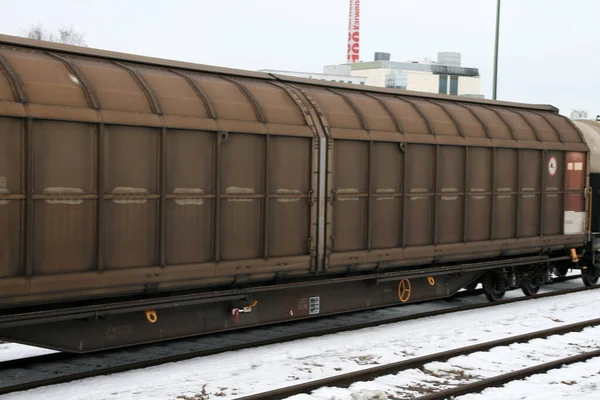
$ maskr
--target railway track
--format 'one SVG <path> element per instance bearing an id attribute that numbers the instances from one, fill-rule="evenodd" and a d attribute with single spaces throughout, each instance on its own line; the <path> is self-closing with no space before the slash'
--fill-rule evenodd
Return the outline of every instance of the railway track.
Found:
<path id="1" fill-rule="evenodd" d="M 525 343 L 538 339 L 548 338 L 555 335 L 564 335 L 594 327 L 594 335 L 600 334 L 600 318 L 509 337 L 414 358 L 329 377 L 239 398 L 239 400 L 278 400 L 301 394 L 307 394 L 324 387 L 346 388 L 355 383 L 360 382 L 370 381 L 390 375 L 394 375 L 406 370 L 418 369 L 423 370 L 427 364 L 437 362 L 445 362 L 453 358 L 461 356 L 468 356 L 478 352 L 485 352 L 498 347 L 506 347 L 521 343 Z M 551 361 L 497 375 L 421 396 L 410 396 L 416 400 L 440 400 L 453 399 L 457 396 L 478 392 L 490 387 L 497 387 L 514 380 L 522 379 L 535 374 L 543 373 L 562 366 L 585 361 L 592 358 L 600 356 L 600 348 L 591 351 L 585 351 L 565 357 L 559 357 Z M 420 386 L 420 390 L 428 390 Z M 461 373 L 460 369 L 454 373 Z"/>
<path id="2" fill-rule="evenodd" d="M 413 310 L 412 313 L 390 316 L 385 316 L 387 310 L 374 310 L 351 313 L 330 317 L 230 332 L 117 350 L 86 354 L 55 353 L 0 362 L 0 394 L 4 394 L 19 391 L 91 377 L 121 372 L 230 351 L 278 343 L 311 337 L 359 329 L 462 311 L 466 311 L 525 301 L 534 298 L 544 298 L 596 289 L 600 286 L 593 286 L 561 290 L 540 294 L 534 297 L 519 297 L 498 302 L 461 305 L 454 302 L 439 302 L 441 308 L 423 312 L 418 312 L 419 304 L 403 307 L 395 307 L 399 310 Z M 569 280 L 564 278 L 559 281 Z"/>

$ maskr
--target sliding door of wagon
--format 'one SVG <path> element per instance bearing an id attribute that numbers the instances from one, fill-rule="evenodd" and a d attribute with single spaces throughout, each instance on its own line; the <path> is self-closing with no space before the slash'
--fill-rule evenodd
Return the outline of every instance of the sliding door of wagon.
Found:
<path id="1" fill-rule="evenodd" d="M 219 261 L 228 261 L 258 259 L 269 259 L 300 256 L 308 263 L 311 217 L 310 209 L 311 175 L 312 137 L 273 136 L 233 133 L 221 135 L 219 146 L 220 205 L 219 238 L 217 257 Z"/>
<path id="2" fill-rule="evenodd" d="M 564 219 L 564 234 L 573 234 L 584 233 L 585 229 L 585 207 L 584 194 L 586 179 L 586 153 L 580 152 L 568 152 L 566 156 L 566 188 L 567 192 Z"/>
<path id="3" fill-rule="evenodd" d="M 373 142 L 353 140 L 336 140 L 334 147 L 333 201 L 332 236 L 332 248 L 334 252 L 348 252 L 402 247 L 402 184 L 404 155 L 399 142 Z"/>
<path id="4" fill-rule="evenodd" d="M 365 250 L 367 246 L 367 219 L 369 154 L 369 142 L 350 140 L 335 140 L 333 162 L 334 167 L 333 182 L 333 202 L 332 233 L 331 237 L 332 243 L 332 250 L 336 252 L 355 251 Z"/>

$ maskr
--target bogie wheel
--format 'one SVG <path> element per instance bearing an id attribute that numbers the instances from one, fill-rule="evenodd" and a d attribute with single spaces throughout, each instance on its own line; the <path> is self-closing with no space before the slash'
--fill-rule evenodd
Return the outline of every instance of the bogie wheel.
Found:
<path id="1" fill-rule="evenodd" d="M 541 286 L 537 286 L 533 284 L 529 281 L 524 281 L 521 286 L 521 288 L 523 292 L 526 296 L 533 296 L 537 294 Z"/>
<path id="2" fill-rule="evenodd" d="M 561 277 L 561 278 L 566 276 L 569 270 L 569 268 L 567 267 L 557 267 L 554 269 L 554 273 L 559 277 Z"/>
<path id="3" fill-rule="evenodd" d="M 476 281 L 469 284 L 465 287 L 466 290 L 470 292 L 474 292 L 476 289 L 479 283 L 480 282 Z"/>
<path id="4" fill-rule="evenodd" d="M 483 282 L 483 289 L 487 300 L 491 302 L 495 302 L 501 300 L 504 296 L 506 291 L 504 290 L 498 289 L 499 284 L 501 279 L 501 275 L 492 272 L 488 272 L 485 276 Z"/>
<path id="5" fill-rule="evenodd" d="M 582 269 L 581 274 L 582 280 L 585 286 L 592 286 L 597 284 L 599 278 L 594 276 L 592 270 L 589 268 L 585 269 Z"/>

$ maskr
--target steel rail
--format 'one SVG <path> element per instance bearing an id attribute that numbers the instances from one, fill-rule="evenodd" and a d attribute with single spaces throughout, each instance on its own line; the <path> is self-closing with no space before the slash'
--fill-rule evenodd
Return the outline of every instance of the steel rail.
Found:
<path id="1" fill-rule="evenodd" d="M 271 325 L 276 334 L 265 334 L 265 327 L 252 328 L 201 337 L 182 339 L 130 348 L 97 352 L 86 354 L 54 353 L 0 362 L 0 395 L 25 390 L 92 377 L 122 372 L 226 352 L 292 341 L 312 337 L 337 333 L 388 324 L 453 313 L 480 309 L 529 300 L 556 296 L 598 289 L 600 285 L 555 291 L 528 297 L 524 296 L 492 303 L 484 303 L 456 306 L 419 313 L 383 318 L 376 318 L 367 321 L 339 323 L 337 320 L 324 328 L 314 327 L 328 318 L 322 318 L 299 322 Z M 79 370 L 75 373 L 54 374 L 50 377 L 35 379 L 34 366 L 41 366 L 44 371 L 60 371 L 70 362 L 85 361 L 89 359 L 95 360 L 86 364 L 90 366 L 88 370 Z M 27 378 L 34 378 L 30 381 L 12 382 L 3 382 L 3 377 L 10 376 L 10 370 L 29 370 Z M 140 357 L 135 352 L 147 350 L 155 356 L 131 362 L 120 361 Z M 364 310 L 336 317 L 351 319 L 354 316 L 368 315 Z M 468 292 L 458 292 L 456 297 L 482 294 L 481 291 Z M 290 333 L 277 333 L 277 330 L 287 326 Z M 578 276 L 557 278 L 557 282 L 577 278 Z M 161 356 L 169 346 L 174 346 L 169 355 Z M 258 340 L 249 339 L 253 332 L 258 332 Z M 110 364 L 111 360 L 120 360 L 117 365 L 106 365 L 106 360 Z M 202 349 L 202 340 L 208 339 L 209 345 Z M 104 360 L 105 365 L 99 364 L 98 359 Z M 329 316 L 329 321 L 337 316 Z M 226 342 L 232 336 L 231 343 Z M 249 338 L 244 341 L 239 338 Z M 225 343 L 219 345 L 219 340 Z"/>
<path id="2" fill-rule="evenodd" d="M 463 385 L 431 394 L 415 398 L 414 400 L 438 400 L 453 399 L 457 396 L 461 396 L 466 394 L 479 392 L 487 388 L 501 386 L 509 382 L 522 379 L 537 374 L 541 374 L 557 368 L 575 363 L 583 362 L 592 358 L 600 357 L 600 349 L 563 358 L 537 365 L 500 375 L 472 383 Z"/>
<path id="3" fill-rule="evenodd" d="M 308 393 L 323 387 L 347 387 L 356 382 L 373 380 L 382 376 L 396 374 L 404 370 L 422 367 L 426 364 L 433 362 L 443 362 L 455 357 L 489 350 L 495 347 L 527 342 L 534 339 L 545 338 L 552 335 L 558 335 L 580 331 L 588 327 L 600 325 L 600 318 L 580 322 L 490 341 L 409 359 L 329 377 L 269 391 L 242 397 L 237 400 L 277 400 L 300 394 Z M 464 386 L 460 392 L 459 387 L 417 398 L 421 400 L 444 399 L 480 390 L 492 384 L 502 384 L 520 377 L 531 375 L 538 372 L 544 372 L 557 366 L 582 360 L 600 355 L 600 350 L 589 352 L 517 371 Z"/>

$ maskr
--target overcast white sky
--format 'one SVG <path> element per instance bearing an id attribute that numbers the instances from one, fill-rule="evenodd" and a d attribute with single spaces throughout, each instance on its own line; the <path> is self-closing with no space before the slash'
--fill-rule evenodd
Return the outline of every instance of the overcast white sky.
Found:
<path id="1" fill-rule="evenodd" d="M 207 64 L 255 70 L 262 68 L 320 72 L 323 65 L 345 62 L 348 18 L 348 0 L 110 0 L 96 1 L 74 0 L 0 0 L 0 33 L 22 35 L 30 26 L 39 23 L 51 30 L 70 26 L 84 33 L 87 43 L 91 47 Z M 600 114 L 600 0 L 502 0 L 498 98 L 504 100 L 552 104 L 568 115 L 573 108 L 587 109 L 593 115 Z M 492 94 L 493 54 L 496 0 L 361 0 L 361 60 L 371 60 L 375 51 L 391 52 L 394 61 L 420 60 L 426 57 L 435 58 L 438 51 L 462 52 L 463 66 L 479 67 L 482 79 L 482 91 L 488 99 Z"/>

